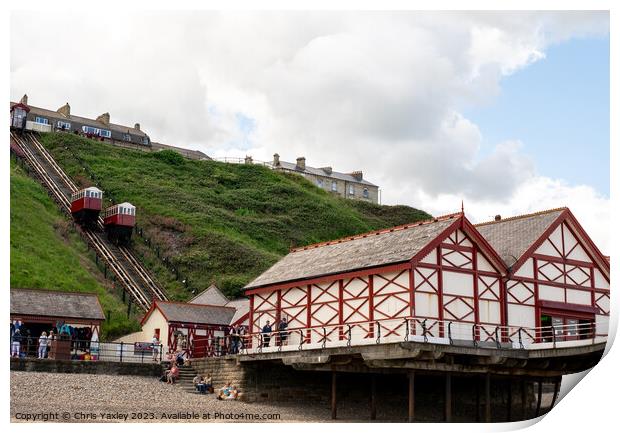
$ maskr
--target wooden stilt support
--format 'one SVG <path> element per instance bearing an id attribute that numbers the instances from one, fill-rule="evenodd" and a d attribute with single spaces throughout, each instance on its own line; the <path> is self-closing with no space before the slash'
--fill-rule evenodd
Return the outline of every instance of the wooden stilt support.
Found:
<path id="1" fill-rule="evenodd" d="M 526 381 L 525 379 L 521 379 L 521 388 L 520 392 L 521 396 L 521 420 L 523 420 L 527 419 L 527 402 L 526 385 Z"/>
<path id="2" fill-rule="evenodd" d="M 337 387 L 337 383 L 336 372 L 332 371 L 331 393 L 331 418 L 336 420 L 337 416 L 337 401 L 336 397 Z"/>
<path id="3" fill-rule="evenodd" d="M 376 376 L 375 374 L 371 374 L 371 391 L 370 412 L 370 419 L 372 420 L 376 420 Z"/>
<path id="4" fill-rule="evenodd" d="M 451 373 L 447 371 L 445 379 L 445 422 L 451 422 L 452 418 L 452 380 Z"/>
<path id="5" fill-rule="evenodd" d="M 559 393 L 561 381 L 561 377 L 557 377 L 554 384 L 554 392 L 552 401 L 550 406 L 549 408 L 549 412 L 554 407 Z"/>
<path id="6" fill-rule="evenodd" d="M 415 418 L 415 399 L 414 390 L 415 372 L 409 372 L 408 377 L 409 381 L 408 392 L 408 421 L 413 422 Z"/>
<path id="7" fill-rule="evenodd" d="M 491 421 L 491 377 L 490 373 L 486 373 L 485 380 L 485 422 L 490 423 Z"/>
<path id="8" fill-rule="evenodd" d="M 537 404 L 536 408 L 535 417 L 538 417 L 540 414 L 541 405 L 542 395 L 542 379 L 539 379 L 538 382 L 538 387 Z"/>
<path id="9" fill-rule="evenodd" d="M 508 391 L 507 412 L 507 421 L 510 422 L 512 417 L 513 394 L 512 390 L 513 388 L 513 381 L 509 379 L 508 382 Z"/>
<path id="10" fill-rule="evenodd" d="M 475 408 L 476 406 L 475 420 L 476 422 L 480 422 L 480 385 L 478 380 L 476 380 L 475 383 Z"/>

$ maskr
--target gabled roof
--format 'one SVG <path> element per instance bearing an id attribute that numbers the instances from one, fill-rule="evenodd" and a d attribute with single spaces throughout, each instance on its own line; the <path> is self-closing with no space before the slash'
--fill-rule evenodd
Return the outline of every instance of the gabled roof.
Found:
<path id="1" fill-rule="evenodd" d="M 194 324 L 229 325 L 235 313 L 235 308 L 215 305 L 193 304 L 180 302 L 164 301 L 155 301 L 151 308 L 144 317 L 141 323 L 144 324 L 152 312 L 155 308 L 159 309 L 168 322 L 177 322 Z"/>
<path id="2" fill-rule="evenodd" d="M 304 173 L 309 174 L 338 179 L 353 183 L 361 184 L 371 186 L 376 186 L 376 185 L 364 179 L 359 180 L 352 175 L 352 174 L 333 171 L 329 172 L 329 173 L 320 168 L 316 168 L 312 167 L 306 165 L 304 170 L 299 169 L 296 163 L 293 163 L 284 161 L 280 161 L 280 163 L 278 166 L 274 166 L 274 168 L 280 168 L 300 173 Z"/>
<path id="3" fill-rule="evenodd" d="M 336 274 L 356 270 L 406 262 L 412 259 L 430 243 L 453 225 L 458 225 L 463 215 L 459 213 L 435 219 L 368 233 L 338 240 L 321 243 L 297 249 L 291 252 L 246 286 L 246 290 L 286 282 Z"/>
<path id="4" fill-rule="evenodd" d="M 559 208 L 526 215 L 517 216 L 499 220 L 476 224 L 475 227 L 496 251 L 508 268 L 512 267 L 527 251 L 563 213 L 567 208 Z"/>
<path id="5" fill-rule="evenodd" d="M 18 315 L 43 316 L 56 318 L 92 320 L 105 320 L 105 316 L 99 302 L 96 294 L 63 292 L 47 290 L 33 289 L 10 289 L 10 315 Z"/>
<path id="6" fill-rule="evenodd" d="M 243 297 L 232 300 L 226 304 L 227 307 L 231 307 L 235 308 L 235 313 L 231 321 L 231 325 L 239 322 L 243 322 L 242 318 L 243 319 L 248 316 L 250 308 L 250 302 L 248 298 Z"/>
<path id="7" fill-rule="evenodd" d="M 230 301 L 228 297 L 227 298 L 214 283 L 206 289 L 187 302 L 194 304 L 198 304 L 217 305 L 224 306 Z"/>

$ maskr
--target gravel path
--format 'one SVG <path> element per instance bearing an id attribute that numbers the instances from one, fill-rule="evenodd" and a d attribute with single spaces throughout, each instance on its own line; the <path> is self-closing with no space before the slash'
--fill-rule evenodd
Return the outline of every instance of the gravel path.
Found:
<path id="1" fill-rule="evenodd" d="M 131 376 L 21 372 L 12 371 L 10 376 L 11 384 L 11 419 L 16 422 L 29 421 L 25 417 L 46 413 L 51 414 L 47 419 L 62 422 L 150 422 L 178 422 L 180 419 L 163 419 L 163 415 L 174 416 L 180 413 L 182 417 L 187 413 L 197 414 L 200 419 L 189 419 L 195 422 L 240 422 L 244 421 L 259 422 L 317 422 L 330 420 L 330 411 L 328 405 L 312 404 L 282 404 L 246 403 L 238 401 L 218 401 L 213 394 L 203 395 L 189 393 L 177 387 L 160 382 L 155 378 Z M 262 417 L 276 413 L 277 419 L 248 419 L 245 414 L 256 414 Z M 103 414 L 120 414 L 121 418 L 108 418 Z M 43 420 L 38 416 L 37 421 Z M 188 419 L 180 418 L 184 422 Z"/>

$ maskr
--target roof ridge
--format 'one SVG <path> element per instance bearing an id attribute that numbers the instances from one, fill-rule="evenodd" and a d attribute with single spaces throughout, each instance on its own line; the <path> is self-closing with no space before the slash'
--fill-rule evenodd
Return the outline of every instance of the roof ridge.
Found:
<path id="1" fill-rule="evenodd" d="M 462 216 L 464 212 L 457 212 L 427 219 L 388 228 L 375 230 L 355 235 L 340 238 L 308 245 L 303 247 L 294 248 L 289 251 L 291 253 L 318 248 L 324 246 L 333 245 L 368 237 L 368 236 L 384 234 L 407 229 L 423 225 L 451 219 L 457 216 Z"/>
<path id="2" fill-rule="evenodd" d="M 508 221 L 542 215 L 562 210 L 566 210 L 569 208 L 565 206 L 564 207 L 554 208 L 546 210 L 525 214 L 499 219 L 501 220 L 492 220 L 484 222 L 474 224 L 475 228 L 476 227 L 492 224 L 500 223 Z"/>
<path id="3" fill-rule="evenodd" d="M 235 307 L 228 307 L 224 305 L 202 304 L 178 301 L 167 301 L 157 300 L 156 303 L 159 304 L 177 304 L 194 307 L 213 307 L 222 308 L 235 309 Z"/>
<path id="4" fill-rule="evenodd" d="M 92 296 L 98 297 L 98 293 L 85 292 L 81 292 L 67 291 L 50 289 L 34 288 L 15 288 L 11 287 L 10 290 L 29 291 L 41 292 L 46 293 L 50 293 L 68 295 Z"/>

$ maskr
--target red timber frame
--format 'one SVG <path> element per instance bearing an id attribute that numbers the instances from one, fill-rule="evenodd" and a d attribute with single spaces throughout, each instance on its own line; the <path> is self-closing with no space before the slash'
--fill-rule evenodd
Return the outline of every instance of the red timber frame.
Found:
<path id="1" fill-rule="evenodd" d="M 476 328 L 476 338 L 485 341 L 495 339 L 494 331 L 496 326 L 506 326 L 506 317 L 503 305 L 505 298 L 503 279 L 505 268 L 500 258 L 485 240 L 466 218 L 462 217 L 459 225 L 446 236 L 439 237 L 424 250 L 428 255 L 418 254 L 419 259 L 413 259 L 413 281 L 414 293 L 427 293 L 436 297 L 437 307 L 437 316 L 424 315 L 414 309 L 413 314 L 417 323 L 425 319 L 436 320 L 442 323 L 450 321 L 481 325 Z M 469 295 L 446 292 L 445 272 L 471 276 L 471 291 Z M 498 303 L 499 318 L 497 322 L 480 322 L 480 300 Z M 442 325 L 432 323 L 431 327 L 427 327 L 427 335 L 435 337 L 445 337 L 447 332 Z M 479 253 L 490 264 L 493 270 L 479 269 L 478 262 Z M 455 311 L 458 304 L 467 311 L 463 315 Z M 423 258 L 433 253 L 432 262 Z M 502 340 L 506 337 L 502 333 Z"/>
<path id="2" fill-rule="evenodd" d="M 595 270 L 599 271 L 604 279 L 609 283 L 609 263 L 592 241 L 569 210 L 565 209 L 530 248 L 522 255 L 512 267 L 509 279 L 507 281 L 507 305 L 519 305 L 533 307 L 535 316 L 535 328 L 541 328 L 541 315 L 549 312 L 545 305 L 551 302 L 542 300 L 540 294 L 541 286 L 553 287 L 562 291 L 562 301 L 550 301 L 564 306 L 559 310 L 564 318 L 572 315 L 576 318 L 583 318 L 583 305 L 573 303 L 568 297 L 568 290 L 588 293 L 591 303 L 584 306 L 589 307 L 594 311 L 587 317 L 594 318 L 595 312 L 601 315 L 609 315 L 609 289 L 596 287 L 595 278 Z M 519 270 L 528 263 L 529 258 L 532 262 L 532 277 L 517 275 Z M 579 246 L 591 261 L 587 261 L 571 258 L 571 255 Z M 552 249 L 553 254 L 543 254 L 537 251 L 546 241 Z M 543 341 L 539 330 L 536 335 L 529 335 L 537 341 Z M 566 239 L 569 235 L 576 241 L 574 245 L 569 245 Z M 550 238 L 558 228 L 560 235 L 558 239 Z M 520 288 L 521 296 L 513 295 Z"/>
<path id="3" fill-rule="evenodd" d="M 505 311 L 502 305 L 505 298 L 502 276 L 506 273 L 504 264 L 496 253 L 462 213 L 449 226 L 409 261 L 308 279 L 300 281 L 281 283 L 247 290 L 245 294 L 250 298 L 250 322 L 254 333 L 260 331 L 259 318 L 266 316 L 277 322 L 283 314 L 289 319 L 289 331 L 302 328 L 312 328 L 306 335 L 306 342 L 310 337 L 310 332 L 315 332 L 328 341 L 345 338 L 346 325 L 390 319 L 406 318 L 463 321 L 467 323 L 496 326 L 505 325 Z M 474 288 L 472 296 L 443 295 L 442 271 L 471 275 Z M 438 297 L 438 317 L 416 315 L 415 297 L 418 292 L 432 292 Z M 500 323 L 480 323 L 479 304 L 477 298 L 499 302 Z M 451 305 L 456 302 L 464 302 L 471 307 L 471 320 L 451 315 Z M 477 254 L 485 258 L 492 270 L 477 269 Z M 429 335 L 444 336 L 444 330 L 437 325 L 428 329 Z M 422 260 L 433 251 L 437 251 L 438 262 L 426 263 Z M 395 329 L 382 328 L 382 337 L 397 333 Z M 367 337 L 375 337 L 375 330 L 371 323 L 366 332 Z M 457 256 L 469 256 L 470 260 L 461 260 L 457 263 Z M 324 326 L 330 326 L 326 336 L 321 333 Z M 458 230 L 465 235 L 456 237 L 454 233 Z M 385 307 L 391 302 L 392 311 Z M 491 339 L 491 332 L 485 338 Z M 289 293 L 297 293 L 292 298 Z M 306 295 L 304 304 L 302 293 Z"/>
<path id="4" fill-rule="evenodd" d="M 168 322 L 168 344 L 169 350 L 175 352 L 180 349 L 178 338 L 176 331 L 187 330 L 187 345 L 186 350 L 189 358 L 193 358 L 210 357 L 215 356 L 217 349 L 215 343 L 215 331 L 222 331 L 225 337 L 228 333 L 229 327 L 225 325 L 197 324 L 174 322 Z M 205 331 L 205 335 L 198 335 L 197 330 Z"/>

